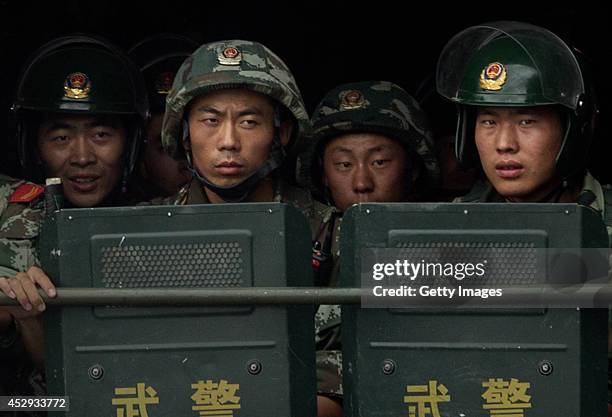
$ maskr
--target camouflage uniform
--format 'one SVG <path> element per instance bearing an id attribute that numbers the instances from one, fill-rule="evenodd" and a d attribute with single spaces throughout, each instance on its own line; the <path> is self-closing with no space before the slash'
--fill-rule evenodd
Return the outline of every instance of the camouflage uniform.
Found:
<path id="1" fill-rule="evenodd" d="M 312 120 L 313 128 L 312 138 L 308 148 L 298 161 L 298 178 L 301 184 L 308 186 L 319 199 L 328 202 L 328 206 L 318 203 L 314 206 L 317 216 L 321 221 L 315 232 L 313 252 L 313 262 L 319 262 L 315 267 L 320 285 L 337 286 L 339 275 L 339 240 L 342 214 L 333 206 L 329 193 L 322 181 L 323 168 L 319 163 L 327 140 L 344 134 L 368 132 L 377 133 L 398 141 L 405 147 L 410 162 L 419 164 L 420 176 L 406 191 L 406 200 L 421 200 L 423 194 L 438 179 L 439 169 L 433 149 L 433 140 L 424 114 L 415 100 L 397 85 L 384 81 L 373 81 L 340 85 L 327 93 L 316 109 Z M 317 354 L 317 379 L 319 392 L 332 397 L 342 397 L 341 308 L 337 305 L 323 305 L 318 308 L 315 319 Z"/>
<path id="2" fill-rule="evenodd" d="M 185 122 L 185 109 L 192 100 L 207 93 L 221 89 L 240 88 L 261 93 L 273 99 L 277 105 L 275 109 L 274 136 L 270 154 L 266 162 L 250 177 L 230 190 L 218 187 L 212 184 L 192 167 L 195 178 L 181 189 L 176 196 L 164 199 L 156 199 L 153 203 L 184 205 L 189 204 L 208 204 L 209 200 L 204 191 L 204 187 L 212 190 L 225 201 L 248 201 L 248 194 L 259 181 L 272 178 L 274 192 L 273 201 L 290 203 L 302 210 L 311 223 L 313 230 L 321 224 L 320 219 L 327 207 L 313 201 L 308 190 L 297 188 L 280 179 L 274 172 L 285 159 L 285 153 L 299 148 L 299 142 L 311 125 L 300 92 L 290 71 L 280 58 L 267 48 L 259 43 L 241 40 L 230 40 L 206 44 L 197 49 L 182 65 L 175 77 L 172 89 L 168 96 L 162 131 L 162 143 L 166 152 L 177 159 L 185 158 L 192 165 L 190 153 L 185 151 L 185 145 L 189 140 L 189 132 Z M 281 106 L 284 111 L 289 113 L 298 126 L 288 144 L 283 148 L 278 134 L 280 119 L 282 115 Z M 237 195 L 228 195 L 228 191 L 237 190 Z M 251 177 L 257 180 L 251 182 Z"/>
<path id="3" fill-rule="evenodd" d="M 23 181 L 0 175 L 0 276 L 7 277 L 26 270 L 31 266 L 38 264 L 35 245 L 43 213 L 41 193 L 42 187 Z M 44 380 L 41 373 L 37 371 L 29 360 L 24 347 L 14 326 L 12 326 L 0 336 L 0 395 L 35 395 L 44 393 Z M 12 415 L 7 413 L 3 415 Z"/>
<path id="4" fill-rule="evenodd" d="M 40 223 L 42 216 L 42 207 L 40 199 L 33 199 L 28 202 L 28 195 L 21 199 L 24 202 L 11 202 L 12 197 L 18 188 L 25 185 L 30 189 L 25 191 L 40 194 L 42 188 L 27 182 L 0 175 L 0 276 L 12 276 L 18 272 L 27 270 L 30 266 L 39 264 L 35 254 L 35 239 L 38 235 Z"/>
<path id="5" fill-rule="evenodd" d="M 606 225 L 610 241 L 612 242 L 612 202 L 612 187 L 609 185 L 601 185 L 588 171 L 584 176 L 581 189 L 576 200 L 576 203 L 590 208 L 602 215 Z M 506 202 L 507 200 L 496 191 L 489 182 L 478 182 L 469 193 L 464 196 L 456 198 L 453 202 L 465 203 L 488 202 Z"/>
<path id="6" fill-rule="evenodd" d="M 304 215 L 309 219 L 316 218 L 315 211 L 315 203 L 308 192 L 301 188 L 293 186 L 279 178 L 273 178 L 274 182 L 274 193 L 273 202 L 285 203 L 290 204 L 301 210 Z M 181 188 L 175 196 L 164 198 L 160 198 L 152 200 L 152 204 L 159 205 L 180 205 L 203 204 L 211 204 L 205 193 L 200 182 L 194 179 Z"/>

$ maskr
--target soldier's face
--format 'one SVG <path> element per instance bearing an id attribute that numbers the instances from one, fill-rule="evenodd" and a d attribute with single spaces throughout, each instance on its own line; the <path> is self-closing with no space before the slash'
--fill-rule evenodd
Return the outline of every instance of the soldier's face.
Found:
<path id="1" fill-rule="evenodd" d="M 188 182 L 191 176 L 186 163 L 175 160 L 166 153 L 163 149 L 161 141 L 161 133 L 163 114 L 156 114 L 151 119 L 147 127 L 147 142 L 144 154 L 144 164 L 146 179 L 152 183 L 160 189 L 167 195 L 171 195 L 177 192 L 181 186 Z"/>
<path id="2" fill-rule="evenodd" d="M 541 200 L 559 184 L 559 179 L 555 177 L 555 160 L 562 144 L 563 130 L 560 113 L 550 106 L 526 107 L 486 107 L 478 109 L 475 132 L 475 139 L 482 166 L 487 177 L 495 189 L 503 196 L 512 201 L 521 202 L 536 202 Z"/>
<path id="3" fill-rule="evenodd" d="M 378 134 L 368 133 L 356 133 L 343 135 L 335 138 L 326 144 L 323 155 L 324 183 L 329 188 L 332 197 L 337 208 L 343 211 L 352 205 L 362 202 L 393 202 L 402 201 L 405 196 L 407 176 L 406 168 L 407 156 L 403 146 L 394 140 Z"/>
<path id="4" fill-rule="evenodd" d="M 191 152 L 193 164 L 197 171 L 215 185 L 225 187 L 239 184 L 260 168 L 268 159 L 273 141 L 274 129 L 274 108 L 271 102 L 266 96 L 243 89 L 230 89 L 209 93 L 194 99 L 189 108 L 188 119 L 190 142 L 187 150 Z M 281 140 L 285 145 L 289 138 L 290 128 L 284 125 L 280 128 Z"/>
<path id="5" fill-rule="evenodd" d="M 126 144 L 126 130 L 118 117 L 52 114 L 46 115 L 38 131 L 38 156 L 44 166 L 48 176 L 61 177 L 63 184 L 64 195 L 75 207 L 94 207 L 102 203 L 117 187 L 121 178 L 124 159 L 123 155 Z"/>

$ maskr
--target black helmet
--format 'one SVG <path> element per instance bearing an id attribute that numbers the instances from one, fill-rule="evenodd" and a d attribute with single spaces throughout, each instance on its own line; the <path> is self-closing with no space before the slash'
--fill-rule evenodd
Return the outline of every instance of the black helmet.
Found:
<path id="1" fill-rule="evenodd" d="M 164 113 L 166 98 L 172 87 L 175 75 L 182 63 L 199 45 L 193 40 L 184 36 L 173 34 L 159 34 L 140 41 L 128 50 L 128 54 L 142 73 L 144 78 L 152 113 Z"/>
<path id="2" fill-rule="evenodd" d="M 28 60 L 21 74 L 12 108 L 16 117 L 18 149 L 21 164 L 25 169 L 29 168 L 30 147 L 36 133 L 27 125 L 27 113 L 36 112 L 66 113 L 75 114 L 104 114 L 125 116 L 129 117 L 127 153 L 124 168 L 124 181 L 132 171 L 144 133 L 144 126 L 149 116 L 149 108 L 147 95 L 142 76 L 132 61 L 119 49 L 105 40 L 87 35 L 73 35 L 55 39 L 40 47 Z"/>

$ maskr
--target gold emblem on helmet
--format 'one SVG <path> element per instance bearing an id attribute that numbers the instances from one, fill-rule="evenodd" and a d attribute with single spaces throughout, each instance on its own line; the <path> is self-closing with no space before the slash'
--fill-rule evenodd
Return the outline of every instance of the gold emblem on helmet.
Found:
<path id="1" fill-rule="evenodd" d="M 363 95 L 360 91 L 356 90 L 349 90 L 342 95 L 341 102 L 341 110 L 347 110 L 358 109 L 363 107 L 365 103 L 365 99 Z"/>
<path id="2" fill-rule="evenodd" d="M 496 91 L 501 90 L 506 81 L 507 77 L 507 72 L 505 68 L 501 63 L 497 62 L 493 62 L 488 65 L 480 74 L 480 87 L 485 90 Z"/>
<path id="3" fill-rule="evenodd" d="M 239 65 L 242 59 L 241 52 L 235 47 L 227 47 L 221 51 L 218 55 L 218 60 L 221 65 Z"/>
<path id="4" fill-rule="evenodd" d="M 65 97 L 72 99 L 84 99 L 88 98 L 91 90 L 91 81 L 86 74 L 80 72 L 76 72 L 68 75 L 65 80 L 64 85 Z"/>

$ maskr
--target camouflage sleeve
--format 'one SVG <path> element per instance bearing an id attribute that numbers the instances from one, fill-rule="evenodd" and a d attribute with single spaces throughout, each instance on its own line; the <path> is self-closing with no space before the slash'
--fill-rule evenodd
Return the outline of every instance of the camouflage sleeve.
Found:
<path id="1" fill-rule="evenodd" d="M 341 327 L 341 310 L 339 305 L 320 305 L 315 316 L 316 350 L 317 393 L 334 397 L 341 397 L 343 394 L 342 381 L 342 364 Z"/>
<path id="2" fill-rule="evenodd" d="M 8 203 L 7 190 L 3 190 L 6 191 L 0 195 L 0 208 L 2 209 L 0 215 L 0 276 L 14 275 L 17 272 L 26 270 L 31 266 L 39 264 L 36 253 L 36 243 L 42 218 L 42 207 L 32 203 Z"/>

